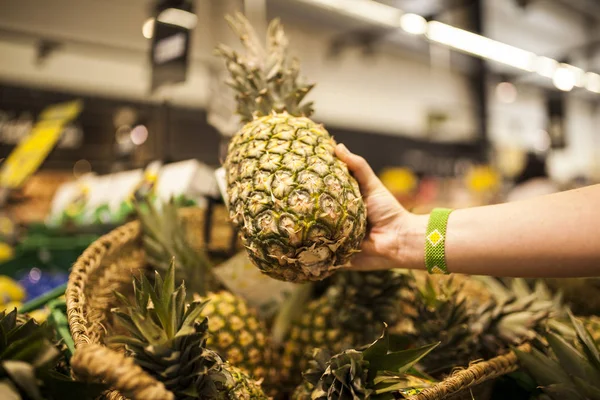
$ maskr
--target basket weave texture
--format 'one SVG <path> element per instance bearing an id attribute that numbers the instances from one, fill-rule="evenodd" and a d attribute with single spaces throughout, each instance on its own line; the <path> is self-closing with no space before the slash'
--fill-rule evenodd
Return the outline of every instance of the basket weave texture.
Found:
<path id="1" fill-rule="evenodd" d="M 105 338 L 108 332 L 115 333 L 118 329 L 115 325 L 110 310 L 117 305 L 113 294 L 114 290 L 126 293 L 131 290 L 132 274 L 146 265 L 141 245 L 141 230 L 139 222 L 134 221 L 120 227 L 100 238 L 89 246 L 74 264 L 66 291 L 67 315 L 76 350 L 71 362 L 74 376 L 81 381 L 104 381 L 114 388 L 103 395 L 106 400 L 172 400 L 173 396 L 162 384 L 146 373 L 124 354 L 105 345 Z M 473 364 L 468 368 L 456 372 L 438 384 L 410 398 L 414 400 L 430 400 L 458 398 L 484 383 L 516 370 L 519 364 L 513 352 L 485 361 Z M 203 246 L 203 229 L 204 211 L 196 208 L 180 210 L 181 215 L 186 223 L 188 237 L 193 245 Z M 225 219 L 216 218 L 210 248 L 226 250 L 231 243 L 228 235 L 218 233 L 229 231 Z M 522 346 L 521 350 L 528 350 L 528 346 Z"/>

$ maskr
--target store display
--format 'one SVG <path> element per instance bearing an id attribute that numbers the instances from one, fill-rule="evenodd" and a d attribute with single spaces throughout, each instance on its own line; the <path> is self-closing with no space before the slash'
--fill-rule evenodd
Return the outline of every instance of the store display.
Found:
<path id="1" fill-rule="evenodd" d="M 102 239 L 103 246 L 110 246 L 112 252 L 110 264 L 88 251 L 75 263 L 71 277 L 72 284 L 67 289 L 69 322 L 76 350 L 72 364 L 79 374 L 92 374 L 93 378 L 110 382 L 114 389 L 132 399 L 143 398 L 141 391 L 156 387 L 156 379 L 139 384 L 135 392 L 107 368 L 107 363 L 118 364 L 125 368 L 129 359 L 108 348 L 104 339 L 124 332 L 116 325 L 103 322 L 102 327 L 90 321 L 108 321 L 110 309 L 118 305 L 113 291 L 130 292 L 124 278 L 130 274 L 138 277 L 137 271 L 144 271 L 141 278 L 146 286 L 160 280 L 154 272 L 156 267 L 164 273 L 168 272 L 168 248 L 175 248 L 177 271 L 175 281 L 179 284 L 186 275 L 192 274 L 185 288 L 192 287 L 194 273 L 205 269 L 198 261 L 198 252 L 207 248 L 199 229 L 188 229 L 199 224 L 203 215 L 198 209 L 183 209 L 176 211 L 181 219 L 155 216 L 165 213 L 172 216 L 175 210 L 172 205 L 154 213 L 149 207 L 143 217 L 146 232 L 160 232 L 157 236 L 149 235 L 134 221 L 114 231 Z M 379 335 L 385 320 L 390 321 L 390 339 L 395 351 L 419 345 L 409 334 L 412 324 L 407 329 L 407 317 L 415 314 L 412 308 L 419 298 L 410 275 L 389 271 L 373 273 L 338 273 L 325 286 L 325 292 L 313 291 L 308 301 L 298 302 L 290 314 L 278 315 L 275 320 L 290 319 L 286 339 L 281 346 L 283 352 L 314 339 L 314 343 L 334 354 L 353 348 L 359 350 Z M 482 308 L 481 324 L 471 328 L 481 333 L 480 342 L 490 351 L 497 350 L 503 354 L 467 368 L 471 362 L 481 358 L 483 353 L 473 353 L 465 365 L 455 365 L 465 368 L 464 373 L 450 376 L 439 373 L 440 382 L 434 382 L 414 399 L 440 399 L 459 392 L 466 393 L 472 388 L 476 394 L 490 391 L 496 378 L 518 369 L 517 357 L 509 349 L 518 340 L 502 339 L 503 346 L 499 347 L 495 337 L 502 330 L 528 337 L 530 332 L 512 331 L 523 318 L 534 321 L 535 326 L 541 326 L 543 322 L 532 309 L 523 309 L 511 300 L 500 301 L 511 290 L 507 288 L 499 293 L 492 309 Z M 205 346 L 236 367 L 248 371 L 262 371 L 251 364 L 252 347 L 257 349 L 254 317 L 248 306 L 240 308 L 242 298 L 231 294 L 236 300 L 231 304 L 211 294 L 188 299 L 195 302 L 210 300 L 200 313 L 208 318 L 208 331 L 211 335 Z M 280 358 L 276 342 L 267 342 L 274 354 L 270 362 L 265 359 L 268 373 L 262 383 L 263 390 L 271 395 L 291 394 L 302 379 L 301 371 L 294 365 L 295 375 L 288 379 L 290 368 L 285 356 Z M 489 301 L 481 282 L 468 280 L 473 284 L 461 286 L 461 296 L 468 296 L 468 310 L 479 311 L 475 294 Z M 422 368 L 428 357 L 437 357 L 435 348 L 417 364 L 416 374 L 430 372 Z M 438 337 L 430 330 L 432 344 L 446 339 L 445 329 L 440 329 Z M 299 330 L 292 328 L 309 319 L 314 322 L 314 328 Z M 532 302 L 547 316 L 545 295 L 537 293 L 544 302 Z M 439 350 L 456 356 L 453 346 L 444 346 Z M 331 331 L 343 343 L 329 342 Z M 305 368 L 309 359 L 304 360 L 294 352 Z M 472 378 L 475 369 L 479 378 L 476 385 Z M 282 328 L 273 323 L 269 325 L 272 331 Z M 519 285 L 518 298 L 526 298 Z M 528 350 L 530 345 L 525 343 L 519 349 Z M 121 269 L 117 265 L 129 265 L 127 270 Z M 97 329 L 102 329 L 102 336 L 96 336 Z M 88 341 L 90 337 L 96 338 L 91 346 Z M 101 311 L 97 314 L 89 313 L 92 309 Z M 219 323 L 211 327 L 211 319 Z M 88 321 L 84 326 L 76 321 Z M 415 276 L 419 283 L 426 281 Z M 337 324 L 337 330 L 329 326 Z M 324 327 L 321 335 L 318 327 Z M 239 359 L 240 347 L 243 357 Z M 241 360 L 237 365 L 232 360 Z"/>
<path id="2" fill-rule="evenodd" d="M 437 2 L 348 1 L 244 2 L 245 15 L 221 16 L 240 7 L 239 1 L 154 0 L 144 12 L 133 2 L 47 4 L 43 0 L 28 8 L 15 1 L 1 17 L 15 33 L 45 15 L 94 15 L 96 23 L 85 25 L 46 18 L 42 26 L 62 43 L 43 40 L 35 45 L 5 34 L 10 65 L 0 68 L 0 386 L 0 399 L 23 400 L 400 400 L 600 400 L 600 285 L 598 279 L 528 279 L 457 275 L 427 241 L 422 243 L 424 270 L 380 269 L 373 263 L 359 265 L 367 232 L 379 232 L 372 214 L 385 187 L 408 212 L 428 215 L 431 222 L 444 213 L 443 225 L 425 225 L 427 239 L 453 234 L 450 210 L 513 201 L 515 190 L 538 176 L 557 191 L 593 184 L 598 166 L 594 93 L 600 93 L 600 75 L 564 63 L 577 61 L 594 71 L 595 50 L 572 53 L 569 43 L 579 43 L 582 10 L 586 21 L 596 16 L 591 5 L 571 6 L 565 1 L 526 7 L 483 1 L 445 10 L 442 24 Z M 178 88 L 154 74 L 150 98 L 141 90 L 149 75 L 186 64 L 191 36 L 203 42 L 193 50 L 194 66 Z M 358 187 L 366 170 L 347 167 L 334 153 L 338 141 L 364 158 L 384 186 Z M 561 26 L 560 36 L 525 38 L 527 52 L 502 41 L 527 28 L 545 33 L 539 21 Z M 537 56 L 536 43 L 564 47 L 565 61 Z M 560 91 L 530 89 L 540 79 L 521 79 L 530 74 L 551 79 Z M 140 27 L 153 63 L 139 64 Z M 320 81 L 319 88 L 303 80 L 300 62 Z M 559 125 L 545 108 L 560 96 Z M 399 235 L 396 256 L 407 266 L 404 239 Z M 416 54 L 426 41 L 437 42 L 428 58 Z M 485 21 L 493 24 L 494 38 L 479 35 Z M 280 18 L 267 25 L 266 15 L 279 15 L 291 28 L 285 34 Z M 387 220 L 415 223 L 400 210 Z M 385 246 L 381 268 L 389 267 L 389 246 Z M 530 261 L 544 273 L 553 272 L 526 256 L 519 263 Z M 500 270 L 481 261 L 478 271 Z M 522 172 L 526 151 L 534 162 Z M 483 40 L 486 52 L 468 49 Z M 476 265 L 477 250 L 463 258 Z M 511 88 L 511 96 L 499 95 L 498 88 Z M 213 60 L 206 52 L 217 44 Z M 240 39 L 239 47 L 223 45 Z M 472 56 L 489 60 L 473 63 Z"/>
<path id="3" fill-rule="evenodd" d="M 83 175 L 77 181 L 64 184 L 57 191 L 52 203 L 50 214 L 47 219 L 47 225 L 54 227 L 69 225 L 81 226 L 94 225 L 116 225 L 126 221 L 134 216 L 133 199 L 148 196 L 152 199 L 168 200 L 173 197 L 182 206 L 205 204 L 205 196 L 214 196 L 218 194 L 213 169 L 195 160 L 190 160 L 166 165 L 158 162 L 151 163 L 145 170 L 135 170 L 100 176 L 92 174 Z"/>
<path id="4" fill-rule="evenodd" d="M 335 142 L 323 127 L 309 119 L 313 112 L 311 103 L 302 102 L 314 85 L 299 83 L 299 64 L 289 59 L 287 53 L 288 41 L 278 20 L 271 23 L 267 35 L 268 53 L 261 57 L 264 47 L 246 18 L 239 13 L 227 19 L 233 31 L 239 34 L 247 52 L 243 57 L 228 47 L 221 45 L 217 51 L 225 60 L 231 75 L 231 86 L 237 91 L 238 111 L 245 125 L 231 140 L 225 165 L 227 176 L 230 217 L 241 232 L 241 236 L 252 260 L 261 271 L 274 278 L 297 282 L 322 280 L 346 263 L 359 247 L 366 230 L 366 212 L 357 183 L 349 173 L 346 165 L 334 155 Z"/>

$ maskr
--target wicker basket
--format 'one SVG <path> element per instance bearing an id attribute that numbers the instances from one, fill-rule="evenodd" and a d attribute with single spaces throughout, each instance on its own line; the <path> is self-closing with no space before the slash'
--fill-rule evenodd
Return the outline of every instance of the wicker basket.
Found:
<path id="1" fill-rule="evenodd" d="M 114 388 L 103 396 L 108 399 L 119 399 L 168 400 L 174 397 L 162 384 L 136 366 L 130 358 L 105 346 L 104 341 L 107 332 L 112 332 L 116 329 L 110 311 L 115 305 L 113 290 L 124 292 L 131 288 L 131 274 L 145 266 L 144 255 L 140 245 L 140 224 L 136 221 L 127 224 L 102 237 L 89 246 L 73 266 L 66 293 L 68 319 L 76 350 L 71 362 L 75 377 L 84 381 L 104 381 Z M 412 398 L 416 400 L 446 399 L 470 393 L 470 389 L 485 388 L 482 384 L 500 376 L 515 371 L 518 367 L 515 354 L 509 353 L 490 360 L 473 364 L 468 368 L 457 372 L 439 384 Z M 181 212 L 188 228 L 188 236 L 195 245 L 204 244 L 204 211 L 199 209 L 185 209 Z M 225 220 L 219 219 L 214 224 L 210 248 L 225 251 L 230 248 L 230 236 L 222 233 L 230 231 Z"/>

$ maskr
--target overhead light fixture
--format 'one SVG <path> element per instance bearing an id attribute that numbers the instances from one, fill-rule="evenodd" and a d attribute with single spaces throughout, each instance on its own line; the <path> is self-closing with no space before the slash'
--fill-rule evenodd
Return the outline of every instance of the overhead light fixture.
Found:
<path id="1" fill-rule="evenodd" d="M 580 68 L 567 64 L 563 64 L 564 66 L 570 70 L 574 77 L 574 85 L 577 87 L 584 87 L 585 85 L 585 71 L 584 71 Z"/>
<path id="2" fill-rule="evenodd" d="M 586 83 L 585 86 L 587 90 L 591 92 L 600 94 L 600 75 L 595 73 L 589 72 L 585 75 L 586 80 L 585 78 Z"/>
<path id="3" fill-rule="evenodd" d="M 142 27 L 142 32 L 143 36 L 147 39 L 151 39 L 153 36 L 154 31 L 155 19 L 153 18 L 148 18 L 144 23 Z"/>
<path id="4" fill-rule="evenodd" d="M 576 83 L 576 77 L 569 65 L 561 64 L 556 70 L 553 77 L 553 82 L 556 88 L 562 91 L 569 92 L 575 87 Z"/>
<path id="5" fill-rule="evenodd" d="M 571 91 L 575 86 L 586 87 L 590 92 L 600 93 L 600 75 L 586 72 L 579 68 L 566 64 L 561 64 L 557 61 L 549 57 L 539 56 L 534 53 L 458 28 L 436 21 L 427 22 L 423 17 L 416 14 L 406 13 L 396 8 L 371 0 L 354 0 L 350 2 L 346 0 L 296 0 L 296 1 L 325 9 L 366 21 L 401 29 L 408 33 L 416 35 L 426 34 L 430 40 L 473 55 L 500 63 L 529 72 L 536 72 L 541 76 L 552 79 L 556 87 L 565 91 Z"/>
<path id="6" fill-rule="evenodd" d="M 194 13 L 187 11 L 175 8 L 168 8 L 163 11 L 158 15 L 157 20 L 160 22 L 168 24 L 182 27 L 188 29 L 192 29 L 196 27 L 197 21 L 197 17 Z"/>
<path id="7" fill-rule="evenodd" d="M 401 16 L 400 21 L 400 27 L 406 32 L 410 34 L 417 35 L 421 35 L 426 33 L 428 28 L 428 24 L 426 19 L 418 14 L 408 13 Z"/>
<path id="8" fill-rule="evenodd" d="M 484 58 L 530 72 L 534 70 L 536 56 L 534 53 L 521 49 L 487 38 L 477 34 L 467 31 L 436 21 L 431 21 L 428 25 L 428 36 L 430 40 L 447 45 L 456 49 Z"/>
<path id="9" fill-rule="evenodd" d="M 300 0 L 300 1 L 332 10 L 339 13 L 355 17 L 360 19 L 395 28 L 399 26 L 399 20 L 403 13 L 401 10 L 372 0 L 353 0 L 349 5 L 347 0 Z"/>
<path id="10" fill-rule="evenodd" d="M 554 59 L 542 56 L 538 56 L 535 62 L 535 69 L 538 74 L 544 77 L 552 79 L 556 70 L 559 65 L 558 61 L 554 60 Z"/>

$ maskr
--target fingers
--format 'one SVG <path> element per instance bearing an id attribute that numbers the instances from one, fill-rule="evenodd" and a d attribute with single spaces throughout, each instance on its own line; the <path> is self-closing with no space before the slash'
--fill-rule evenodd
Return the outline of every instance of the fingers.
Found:
<path id="1" fill-rule="evenodd" d="M 362 157 L 352 153 L 348 150 L 346 146 L 342 144 L 338 144 L 335 149 L 336 156 L 348 165 L 348 167 L 357 180 L 362 189 L 368 192 L 372 192 L 382 186 L 381 182 L 365 159 Z"/>

